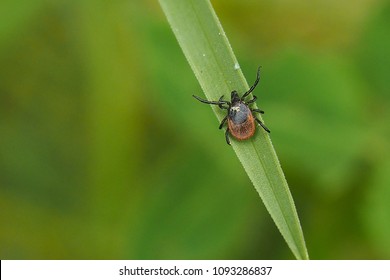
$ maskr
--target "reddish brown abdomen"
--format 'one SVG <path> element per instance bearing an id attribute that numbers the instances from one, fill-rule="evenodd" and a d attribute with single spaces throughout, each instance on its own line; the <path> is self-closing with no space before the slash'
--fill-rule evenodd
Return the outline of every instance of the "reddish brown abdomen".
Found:
<path id="1" fill-rule="evenodd" d="M 244 140 L 248 139 L 254 135 L 255 131 L 255 123 L 254 118 L 252 114 L 249 114 L 247 118 L 244 123 L 239 124 L 235 124 L 229 117 L 228 121 L 228 125 L 230 133 L 230 134 L 238 140 Z"/>

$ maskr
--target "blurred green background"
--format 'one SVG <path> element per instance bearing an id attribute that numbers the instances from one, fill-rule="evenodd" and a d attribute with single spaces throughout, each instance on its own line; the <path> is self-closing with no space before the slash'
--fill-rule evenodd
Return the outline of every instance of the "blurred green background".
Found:
<path id="1" fill-rule="evenodd" d="M 224 136 L 210 108 L 195 101 L 191 96 L 203 94 L 170 29 L 157 1 L 88 1 L 1 0 L 0 8 L 0 259 L 294 259 L 292 254 L 276 228 L 231 148 L 225 144 Z M 213 4 L 249 83 L 253 82 L 258 64 L 262 66 L 262 79 L 255 93 L 259 97 L 258 106 L 267 112 L 264 118 L 294 197 L 311 259 L 390 259 L 390 112 L 390 5 L 389 1 L 370 0 L 348 1 L 255 1 L 214 0 Z"/>

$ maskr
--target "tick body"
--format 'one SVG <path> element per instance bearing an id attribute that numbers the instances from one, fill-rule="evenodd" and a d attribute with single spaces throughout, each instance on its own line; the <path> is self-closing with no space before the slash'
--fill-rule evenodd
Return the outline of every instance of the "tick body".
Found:
<path id="1" fill-rule="evenodd" d="M 255 120 L 252 113 L 250 109 L 246 104 L 242 103 L 238 103 L 231 107 L 228 113 L 227 123 L 230 134 L 234 137 L 239 140 L 244 140 L 248 139 L 254 135 L 255 129 Z"/>
<path id="2" fill-rule="evenodd" d="M 220 97 L 218 101 L 208 101 L 193 95 L 193 97 L 203 103 L 214 105 L 218 105 L 222 109 L 227 109 L 227 114 L 221 122 L 219 127 L 221 130 L 227 121 L 227 128 L 225 134 L 226 141 L 230 146 L 229 134 L 238 140 L 245 140 L 250 138 L 254 135 L 256 128 L 255 122 L 257 122 L 263 129 L 269 133 L 271 131 L 253 114 L 256 113 L 264 114 L 264 111 L 257 109 L 251 109 L 249 105 L 256 101 L 257 97 L 255 95 L 250 101 L 245 101 L 246 97 L 254 90 L 258 83 L 260 79 L 260 66 L 258 69 L 256 81 L 255 82 L 248 91 L 243 94 L 241 98 L 235 90 L 231 92 L 231 98 L 230 102 L 223 100 L 224 95 Z"/>

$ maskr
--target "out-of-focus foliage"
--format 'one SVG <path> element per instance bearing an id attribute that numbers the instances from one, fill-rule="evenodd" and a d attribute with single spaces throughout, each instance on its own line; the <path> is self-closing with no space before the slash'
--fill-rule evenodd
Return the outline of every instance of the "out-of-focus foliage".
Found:
<path id="1" fill-rule="evenodd" d="M 190 95 L 201 91 L 156 1 L 16 1 L 4 0 L 0 5 L 0 256 L 4 259 L 122 259 L 212 259 L 293 258 L 260 201 L 233 152 L 224 142 L 224 137 L 210 109 L 195 102 Z M 212 1 L 247 78 L 253 77 L 259 63 L 263 66 L 262 82 L 256 92 L 259 107 L 266 111 L 265 121 L 272 131 L 271 136 L 294 196 L 311 259 L 390 259 L 390 206 L 388 202 L 390 185 L 389 71 L 390 67 L 390 3 L 382 1 L 305 1 L 230 1 Z"/>

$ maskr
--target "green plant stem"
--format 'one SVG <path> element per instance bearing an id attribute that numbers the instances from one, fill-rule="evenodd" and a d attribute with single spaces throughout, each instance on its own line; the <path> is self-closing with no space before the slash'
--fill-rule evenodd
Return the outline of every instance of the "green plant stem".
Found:
<path id="1" fill-rule="evenodd" d="M 241 71 L 237 60 L 219 21 L 209 1 L 205 0 L 160 0 L 160 4 L 185 55 L 208 100 L 218 100 L 221 95 L 230 95 L 231 90 L 236 90 L 240 93 L 245 92 L 249 87 Z M 297 259 L 309 259 L 301 227 L 292 197 L 275 151 L 268 134 L 259 127 L 254 137 L 246 141 L 238 142 L 232 139 L 232 146 L 239 159 L 279 230 Z M 226 113 L 215 106 L 211 106 L 219 121 L 221 121 Z"/>

